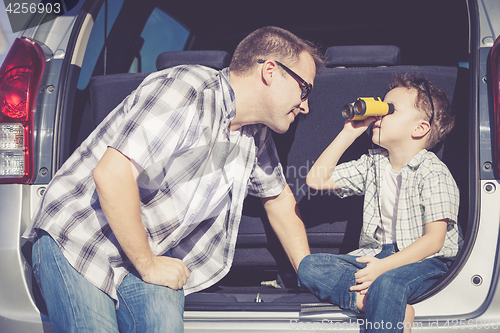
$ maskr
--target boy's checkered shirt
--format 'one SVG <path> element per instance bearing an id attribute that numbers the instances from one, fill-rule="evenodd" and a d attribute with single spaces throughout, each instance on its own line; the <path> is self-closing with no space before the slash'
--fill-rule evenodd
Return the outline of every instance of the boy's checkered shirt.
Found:
<path id="1" fill-rule="evenodd" d="M 444 245 L 440 251 L 431 257 L 440 257 L 455 258 L 463 242 L 457 219 L 459 207 L 459 190 L 451 174 L 445 164 L 439 160 L 435 154 L 423 149 L 406 165 L 402 169 L 402 180 L 397 211 L 396 234 L 397 245 L 400 250 L 405 248 L 423 235 L 426 223 L 444 219 L 448 221 L 448 228 Z M 363 225 L 360 237 L 359 249 L 348 254 L 352 255 L 373 256 L 380 252 L 383 245 L 375 239 L 375 233 L 381 222 L 379 207 L 381 178 L 385 174 L 380 170 L 384 170 L 389 162 L 387 151 L 383 149 L 372 150 L 357 160 L 344 163 L 337 166 L 334 170 L 332 177 L 339 188 L 336 193 L 340 198 L 352 195 L 364 195 Z"/>
<path id="2" fill-rule="evenodd" d="M 47 189 L 31 226 L 26 231 L 23 236 L 33 241 L 38 229 L 46 230 L 58 244 L 71 265 L 91 282 L 116 300 L 116 290 L 124 277 L 133 267 L 116 240 L 101 209 L 92 175 L 93 170 L 108 147 L 113 147 L 129 158 L 140 172 L 138 180 L 141 199 L 141 216 L 153 253 L 158 256 L 169 250 L 173 257 L 181 258 L 192 273 L 184 289 L 186 294 L 203 289 L 218 281 L 227 273 L 232 263 L 238 228 L 241 217 L 243 201 L 247 193 L 261 197 L 268 197 L 280 194 L 286 184 L 270 131 L 265 125 L 249 125 L 241 128 L 238 135 L 229 132 L 229 125 L 235 114 L 234 93 L 229 84 L 229 70 L 217 71 L 202 66 L 180 66 L 152 74 L 108 116 L 84 142 L 58 172 Z M 200 211 L 205 211 L 218 183 L 227 186 L 228 203 L 219 215 L 201 220 Z M 227 176 L 225 166 L 229 163 L 234 163 Z"/>

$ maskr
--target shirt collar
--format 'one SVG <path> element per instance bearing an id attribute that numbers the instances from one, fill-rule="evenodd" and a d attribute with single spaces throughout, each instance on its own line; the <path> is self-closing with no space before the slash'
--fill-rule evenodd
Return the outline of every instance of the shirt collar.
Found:
<path id="1" fill-rule="evenodd" d="M 406 165 L 411 169 L 417 169 L 424 160 L 425 156 L 426 155 L 428 151 L 426 149 L 422 149 L 419 153 L 412 158 L 412 160 Z"/>
<path id="2" fill-rule="evenodd" d="M 374 156 L 378 156 L 376 155 L 382 156 L 387 158 L 388 161 L 388 151 L 384 148 L 377 148 L 373 149 L 368 149 L 369 155 Z"/>
<path id="3" fill-rule="evenodd" d="M 223 94 L 224 114 L 226 118 L 225 121 L 229 126 L 231 121 L 235 118 L 236 114 L 235 94 L 230 84 L 230 72 L 229 67 L 221 70 L 220 73 L 222 88 L 224 93 Z M 262 124 L 252 124 L 243 126 L 248 131 L 253 135 L 266 126 Z M 227 100 L 226 96 L 229 96 L 229 100 Z"/>
<path id="4" fill-rule="evenodd" d="M 229 122 L 233 120 L 236 115 L 235 94 L 230 84 L 230 73 L 229 68 L 225 68 L 220 71 L 221 82 L 223 91 L 223 96 L 224 113 L 227 121 Z"/>

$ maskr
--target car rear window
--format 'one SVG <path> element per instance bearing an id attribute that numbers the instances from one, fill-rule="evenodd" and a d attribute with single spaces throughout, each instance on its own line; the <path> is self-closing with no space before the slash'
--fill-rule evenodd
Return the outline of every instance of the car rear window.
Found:
<path id="1" fill-rule="evenodd" d="M 155 63 L 158 55 L 163 52 L 170 51 L 178 51 L 183 50 L 190 34 L 189 30 L 182 25 L 159 8 L 155 8 L 148 19 L 141 34 L 143 44 L 139 52 L 139 56 L 135 58 L 129 71 L 130 73 L 145 72 L 152 72 L 156 71 Z"/>

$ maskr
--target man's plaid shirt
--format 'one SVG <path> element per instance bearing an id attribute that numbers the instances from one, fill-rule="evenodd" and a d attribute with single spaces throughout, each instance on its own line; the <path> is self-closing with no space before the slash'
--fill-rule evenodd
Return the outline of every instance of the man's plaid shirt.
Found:
<path id="1" fill-rule="evenodd" d="M 169 250 L 173 257 L 181 258 L 192 273 L 184 289 L 186 294 L 203 289 L 218 281 L 227 273 L 232 263 L 238 228 L 241 217 L 243 201 L 247 193 L 260 197 L 268 197 L 280 194 L 286 184 L 270 131 L 265 125 L 248 125 L 231 134 L 228 127 L 235 116 L 234 93 L 229 83 L 229 70 L 217 71 L 199 66 L 180 66 L 152 74 L 114 110 L 108 116 L 84 142 L 62 167 L 49 185 L 31 225 L 23 235 L 32 241 L 39 229 L 45 230 L 53 237 L 72 266 L 95 285 L 116 300 L 116 290 L 124 277 L 133 267 L 116 240 L 101 209 L 92 174 L 93 170 L 108 147 L 113 147 L 128 157 L 140 172 L 138 180 L 141 199 L 141 216 L 153 253 L 160 256 Z M 218 215 L 203 214 L 213 196 L 215 186 L 226 186 L 225 206 Z M 228 170 L 224 167 L 231 163 L 233 167 Z"/>
<path id="2" fill-rule="evenodd" d="M 439 160 L 435 154 L 424 149 L 417 154 L 409 163 L 402 168 L 402 180 L 397 211 L 396 234 L 397 245 L 400 250 L 405 248 L 422 236 L 424 232 L 426 223 L 444 219 L 449 223 L 444 245 L 442 249 L 431 257 L 440 257 L 455 258 L 463 241 L 457 221 L 459 205 L 459 193 L 457 185 L 447 167 Z M 336 193 L 340 198 L 352 195 L 364 195 L 363 225 L 360 237 L 359 249 L 348 254 L 373 256 L 380 252 L 383 245 L 374 238 L 377 227 L 381 226 L 381 220 L 379 207 L 381 178 L 389 161 L 387 151 L 379 149 L 370 151 L 359 159 L 338 165 L 334 170 L 332 177 L 339 188 Z"/>

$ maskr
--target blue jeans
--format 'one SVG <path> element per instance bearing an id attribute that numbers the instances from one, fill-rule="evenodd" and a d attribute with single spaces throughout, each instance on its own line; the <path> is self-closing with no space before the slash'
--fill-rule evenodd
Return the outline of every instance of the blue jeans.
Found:
<path id="1" fill-rule="evenodd" d="M 429 258 L 417 263 L 406 265 L 387 272 L 381 275 L 371 284 L 366 295 L 365 314 L 365 326 L 366 332 L 403 332 L 404 327 L 402 325 L 405 314 L 406 304 L 424 293 L 441 277 L 446 273 L 451 265 L 451 260 L 434 258 Z M 356 292 L 350 291 L 350 287 L 356 284 L 354 275 L 358 269 L 366 268 L 366 264 L 356 262 L 356 256 L 346 255 L 320 254 L 311 254 L 303 259 L 299 265 L 298 272 L 299 285 L 305 287 L 322 300 L 328 301 L 344 309 L 359 312 L 356 306 Z M 384 245 L 383 250 L 376 257 L 381 259 L 391 255 L 397 251 L 394 245 Z"/>
<path id="2" fill-rule="evenodd" d="M 46 301 L 52 332 L 183 332 L 183 322 L 184 295 L 183 290 L 175 291 L 166 287 L 145 283 L 136 271 L 129 273 L 118 288 L 119 307 L 116 309 L 114 300 L 92 284 L 81 275 L 70 265 L 53 239 L 44 231 L 33 246 L 33 270 L 38 284 Z"/>

